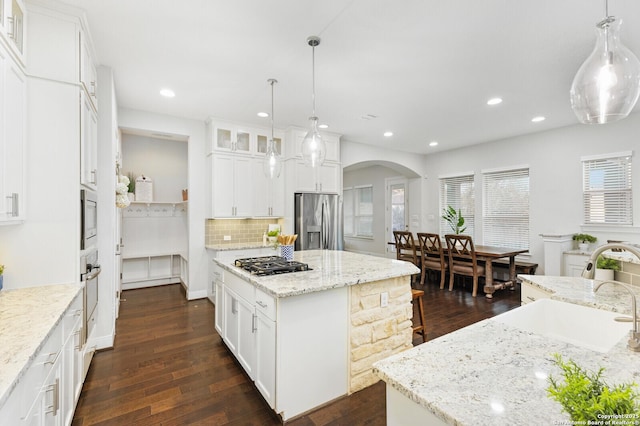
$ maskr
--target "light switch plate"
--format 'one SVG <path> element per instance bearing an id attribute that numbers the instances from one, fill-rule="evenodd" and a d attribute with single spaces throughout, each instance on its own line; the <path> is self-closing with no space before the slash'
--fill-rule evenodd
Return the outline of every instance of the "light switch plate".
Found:
<path id="1" fill-rule="evenodd" d="M 229 241 L 231 240 L 231 236 L 229 235 L 224 235 L 223 239 L 225 240 L 223 241 Z"/>
<path id="2" fill-rule="evenodd" d="M 388 292 L 384 292 L 380 294 L 380 303 L 381 307 L 387 307 L 389 302 L 389 294 Z"/>

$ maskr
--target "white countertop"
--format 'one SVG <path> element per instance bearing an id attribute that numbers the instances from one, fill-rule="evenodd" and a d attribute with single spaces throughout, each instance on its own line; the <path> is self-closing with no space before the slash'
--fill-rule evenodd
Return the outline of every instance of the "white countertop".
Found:
<path id="1" fill-rule="evenodd" d="M 2 406 L 9 394 L 32 361 L 37 352 L 42 346 L 78 293 L 82 291 L 82 286 L 78 284 L 60 284 L 20 289 L 0 291 L 0 406 Z"/>
<path id="2" fill-rule="evenodd" d="M 419 269 L 413 264 L 398 260 L 343 251 L 324 250 L 294 251 L 294 260 L 306 263 L 313 270 L 267 276 L 256 276 L 234 265 L 231 258 L 219 258 L 213 260 L 223 268 L 243 278 L 262 290 L 276 297 L 286 297 L 309 293 L 347 286 L 410 275 L 419 273 Z"/>
<path id="3" fill-rule="evenodd" d="M 423 344 L 374 364 L 374 371 L 387 384 L 430 411 L 447 423 L 454 425 L 535 425 L 569 424 L 569 416 L 561 411 L 561 405 L 547 396 L 548 376 L 561 377 L 560 370 L 554 364 L 552 354 L 559 353 L 566 360 L 570 359 L 592 372 L 605 367 L 604 378 L 607 383 L 640 382 L 640 354 L 626 348 L 626 337 L 607 353 L 600 353 L 515 328 L 500 322 L 494 318 L 477 323 Z M 533 276 L 519 276 L 555 294 L 551 298 L 602 308 L 610 307 L 619 312 L 630 312 L 630 297 L 624 290 L 613 286 L 602 287 L 596 295 L 592 294 L 593 281 L 580 278 Z"/>

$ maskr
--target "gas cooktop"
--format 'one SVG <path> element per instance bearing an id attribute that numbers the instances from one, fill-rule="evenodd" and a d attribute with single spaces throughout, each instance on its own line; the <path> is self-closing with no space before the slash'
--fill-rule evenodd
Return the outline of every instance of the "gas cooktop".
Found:
<path id="1" fill-rule="evenodd" d="M 311 270 L 307 264 L 295 261 L 288 261 L 279 256 L 266 256 L 264 257 L 258 257 L 238 259 L 235 260 L 235 266 L 239 267 L 255 275 L 272 275 L 293 272 L 306 271 Z"/>

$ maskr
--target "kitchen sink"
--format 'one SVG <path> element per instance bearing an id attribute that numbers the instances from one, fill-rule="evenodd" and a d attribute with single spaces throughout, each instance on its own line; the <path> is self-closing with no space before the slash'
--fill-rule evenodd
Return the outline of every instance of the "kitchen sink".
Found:
<path id="1" fill-rule="evenodd" d="M 519 329 L 562 341 L 581 347 L 603 353 L 607 352 L 621 340 L 628 335 L 631 329 L 631 323 L 617 322 L 613 320 L 621 314 L 550 299 L 540 299 L 536 301 L 494 317 L 495 320 Z"/>

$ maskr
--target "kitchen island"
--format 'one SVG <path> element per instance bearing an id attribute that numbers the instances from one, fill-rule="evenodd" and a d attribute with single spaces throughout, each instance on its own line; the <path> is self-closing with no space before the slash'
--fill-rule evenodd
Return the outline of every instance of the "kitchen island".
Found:
<path id="1" fill-rule="evenodd" d="M 235 266 L 233 257 L 219 256 L 213 260 L 216 269 L 215 316 L 216 329 L 269 404 L 285 421 L 335 399 L 361 389 L 379 380 L 371 370 L 374 362 L 412 347 L 412 314 L 410 276 L 419 272 L 418 268 L 408 262 L 341 251 L 312 250 L 294 252 L 294 261 L 308 264 L 310 270 L 284 274 L 257 276 Z"/>
<path id="2" fill-rule="evenodd" d="M 622 338 L 610 349 L 604 353 L 520 329 L 502 320 L 500 315 L 464 328 L 374 364 L 374 372 L 387 384 L 387 424 L 392 425 L 492 425 L 571 424 L 568 415 L 562 412 L 559 404 L 547 397 L 548 376 L 560 377 L 560 369 L 553 364 L 553 353 L 559 353 L 565 360 L 571 359 L 584 368 L 595 372 L 602 366 L 607 383 L 640 382 L 640 354 L 626 349 L 627 337 Z M 551 277 L 520 275 L 522 279 L 546 293 L 548 298 L 580 305 L 629 314 L 631 302 L 628 292 L 614 285 L 606 285 L 597 293 L 592 293 L 596 281 L 570 277 Z M 640 295 L 639 289 L 634 287 L 635 294 Z"/>

